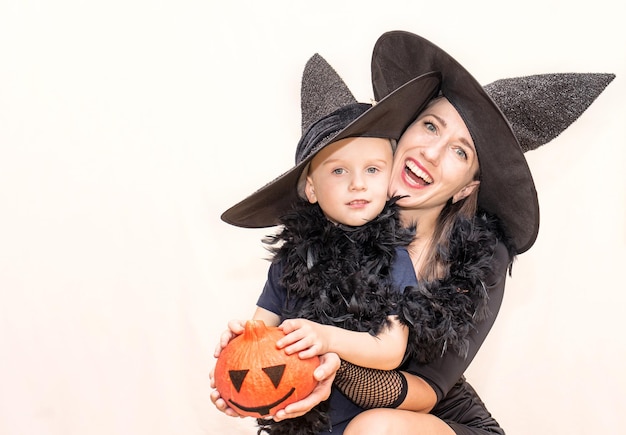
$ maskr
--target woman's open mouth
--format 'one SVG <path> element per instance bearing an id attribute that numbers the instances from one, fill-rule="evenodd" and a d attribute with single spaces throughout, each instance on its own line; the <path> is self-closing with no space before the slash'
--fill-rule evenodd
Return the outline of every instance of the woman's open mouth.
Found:
<path id="1" fill-rule="evenodd" d="M 411 181 L 412 181 L 416 184 L 423 186 L 430 185 L 434 181 L 430 175 L 423 170 L 414 162 L 410 160 L 407 160 L 405 166 L 405 173 Z"/>

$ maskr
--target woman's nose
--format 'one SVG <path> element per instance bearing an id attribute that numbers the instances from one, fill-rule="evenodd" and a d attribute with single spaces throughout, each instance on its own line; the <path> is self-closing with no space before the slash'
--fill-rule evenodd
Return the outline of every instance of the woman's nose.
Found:
<path id="1" fill-rule="evenodd" d="M 424 157 L 424 159 L 435 165 L 439 162 L 443 148 L 443 141 L 438 141 L 436 142 L 432 142 L 426 145 L 421 148 L 421 152 Z"/>

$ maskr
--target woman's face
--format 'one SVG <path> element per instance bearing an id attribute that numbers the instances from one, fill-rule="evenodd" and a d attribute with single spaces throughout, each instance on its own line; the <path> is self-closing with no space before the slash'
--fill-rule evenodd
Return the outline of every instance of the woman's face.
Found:
<path id="1" fill-rule="evenodd" d="M 398 205 L 405 211 L 414 210 L 418 213 L 431 213 L 437 217 L 450 198 L 455 202 L 468 196 L 478 186 L 479 181 L 475 180 L 479 167 L 477 155 L 472 138 L 460 115 L 447 99 L 439 98 L 432 101 L 402 135 L 395 154 L 389 189 L 389 195 L 407 196 L 398 201 Z"/>

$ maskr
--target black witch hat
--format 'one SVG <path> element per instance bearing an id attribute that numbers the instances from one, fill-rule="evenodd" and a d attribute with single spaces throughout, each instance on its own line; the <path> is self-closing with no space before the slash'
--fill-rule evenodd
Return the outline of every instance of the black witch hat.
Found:
<path id="1" fill-rule="evenodd" d="M 481 208 L 498 216 L 512 238 L 518 254 L 527 251 L 536 240 L 539 226 L 539 209 L 537 195 L 531 173 L 523 153 L 536 148 L 555 138 L 582 114 L 614 78 L 614 74 L 545 74 L 499 80 L 483 87 L 468 71 L 446 52 L 431 42 L 417 35 L 403 31 L 392 31 L 382 35 L 375 44 L 372 59 L 372 80 L 376 99 L 382 98 L 412 79 L 430 71 L 439 71 L 442 75 L 441 92 L 457 110 L 468 128 L 477 150 L 481 175 L 478 203 Z"/>

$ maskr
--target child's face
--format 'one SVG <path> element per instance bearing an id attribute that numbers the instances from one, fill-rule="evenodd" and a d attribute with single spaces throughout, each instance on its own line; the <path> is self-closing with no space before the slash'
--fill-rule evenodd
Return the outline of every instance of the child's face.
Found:
<path id="1" fill-rule="evenodd" d="M 311 203 L 317 202 L 329 220 L 351 226 L 360 226 L 376 217 L 382 210 L 386 201 L 393 156 L 390 140 L 381 138 L 354 137 L 341 140 L 325 147 L 311 161 L 305 187 L 306 196 Z"/>

